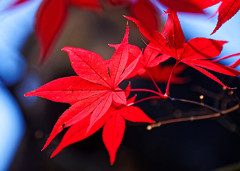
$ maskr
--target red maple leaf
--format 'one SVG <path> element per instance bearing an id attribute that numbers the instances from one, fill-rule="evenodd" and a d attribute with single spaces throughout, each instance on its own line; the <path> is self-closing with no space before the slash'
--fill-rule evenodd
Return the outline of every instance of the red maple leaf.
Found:
<path id="1" fill-rule="evenodd" d="M 219 13 L 218 17 L 218 21 L 216 26 L 212 33 L 210 34 L 214 34 L 222 25 L 223 24 L 230 19 L 239 11 L 240 7 L 240 0 L 222 0 L 222 2 L 218 9 L 218 13 Z"/>
<path id="2" fill-rule="evenodd" d="M 133 61 L 130 65 L 126 66 L 128 59 L 128 39 L 129 29 L 127 25 L 126 33 L 122 42 L 119 47 L 113 55 L 108 68 L 102 57 L 93 52 L 78 48 L 66 47 L 62 49 L 68 53 L 73 69 L 79 75 L 76 76 L 61 78 L 50 82 L 35 90 L 25 94 L 25 96 L 39 96 L 53 101 L 65 103 L 70 103 L 72 106 L 62 114 L 56 123 L 50 136 L 45 144 L 44 148 L 48 145 L 57 134 L 62 131 L 64 127 L 68 127 L 78 122 L 91 115 L 88 130 L 100 119 L 101 119 L 108 110 L 113 102 L 120 104 L 127 104 L 125 91 L 118 87 L 118 86 L 132 71 L 139 61 L 140 56 Z"/>
<path id="3" fill-rule="evenodd" d="M 132 21 L 136 24 L 143 35 L 154 45 L 153 48 L 163 54 L 175 58 L 177 62 L 174 68 L 181 62 L 186 64 L 199 71 L 220 84 L 225 87 L 226 87 L 219 79 L 206 70 L 209 70 L 232 76 L 239 76 L 240 72 L 232 68 L 215 62 L 210 60 L 211 59 L 219 55 L 221 52 L 224 44 L 228 42 L 204 38 L 196 38 L 192 39 L 185 43 L 185 38 L 183 34 L 179 20 L 176 12 L 168 11 L 168 18 L 164 28 L 162 34 L 155 30 L 150 29 L 145 27 L 142 23 L 135 19 L 130 17 L 125 17 Z M 168 91 L 165 92 L 168 94 Z"/>
<path id="4" fill-rule="evenodd" d="M 61 142 L 52 154 L 51 157 L 53 157 L 59 153 L 62 149 L 74 143 L 82 140 L 88 137 L 93 134 L 97 131 L 103 126 L 103 131 L 102 135 L 103 137 L 103 141 L 109 153 L 110 159 L 110 163 L 113 164 L 115 160 L 116 153 L 121 143 L 124 134 L 125 128 L 125 119 L 132 122 L 142 122 L 153 123 L 154 121 L 147 116 L 141 109 L 137 107 L 132 105 L 134 101 L 135 97 L 129 99 L 127 105 L 113 105 L 106 113 L 103 117 L 96 122 L 94 124 L 88 132 L 88 127 L 90 120 L 90 116 L 89 116 L 70 127 L 64 136 Z"/>
<path id="5" fill-rule="evenodd" d="M 152 43 L 148 44 L 144 50 L 143 54 L 139 47 L 129 44 L 128 46 L 129 56 L 127 65 L 131 63 L 134 60 L 140 55 L 141 55 L 139 62 L 135 68 L 132 72 L 127 78 L 130 78 L 135 76 L 136 75 L 140 75 L 146 72 L 147 69 L 150 68 L 157 66 L 160 63 L 170 58 L 172 56 L 166 55 L 161 55 L 159 51 L 153 48 L 154 46 Z M 120 45 L 115 45 L 109 44 L 109 46 L 114 47 L 116 50 L 119 46 Z M 108 62 L 112 59 L 108 59 L 110 60 L 106 62 Z"/>
<path id="6" fill-rule="evenodd" d="M 139 61 L 139 62 L 133 71 L 128 77 L 129 78 L 133 77 L 137 75 L 141 75 L 150 71 L 148 70 L 159 65 L 160 63 L 165 61 L 171 57 L 172 56 L 159 54 L 161 53 L 153 47 L 155 46 L 151 43 L 147 45 Z M 138 55 L 141 52 L 139 48 L 133 45 L 129 45 L 129 62 L 133 61 Z"/>
<path id="7" fill-rule="evenodd" d="M 134 69 L 131 74 L 130 73 L 126 79 L 128 79 L 134 77 L 136 77 L 155 80 L 157 82 L 167 82 L 172 69 L 172 66 L 168 65 L 169 66 L 163 66 L 159 64 L 164 61 L 165 61 L 171 57 L 172 56 L 166 55 L 161 55 L 159 51 L 155 49 L 153 44 L 151 43 L 146 46 L 146 47 L 137 65 Z M 127 65 L 129 64 L 139 56 L 142 52 L 139 47 L 130 44 L 128 45 L 129 49 L 129 56 Z M 181 73 L 185 68 L 184 66 L 181 66 L 176 69 L 174 74 L 173 75 L 172 83 L 175 83 L 180 84 L 185 82 L 189 79 L 185 78 L 179 77 L 176 76 Z M 110 46 L 115 48 L 116 49 L 120 46 L 118 45 L 112 45 L 112 44 L 108 46 Z M 111 59 L 110 59 L 105 62 L 109 63 Z"/>

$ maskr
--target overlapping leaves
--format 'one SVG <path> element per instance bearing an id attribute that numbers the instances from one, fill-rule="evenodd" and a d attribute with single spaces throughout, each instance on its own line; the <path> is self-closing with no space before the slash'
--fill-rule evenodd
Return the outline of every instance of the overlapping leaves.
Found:
<path id="1" fill-rule="evenodd" d="M 110 159 L 110 163 L 113 164 L 115 160 L 117 150 L 119 147 L 123 138 L 125 129 L 125 120 L 133 122 L 142 122 L 153 123 L 153 120 L 147 117 L 143 111 L 139 108 L 135 106 L 131 106 L 135 98 L 134 97 L 128 100 L 127 105 L 114 105 L 105 113 L 103 117 L 96 122 L 88 131 L 88 127 L 90 122 L 90 116 L 86 117 L 85 119 L 78 122 L 68 129 L 61 142 L 53 153 L 51 157 L 53 157 L 59 153 L 62 149 L 69 145 L 82 140 L 88 137 L 93 134 L 103 126 L 103 131 L 102 135 L 103 137 L 103 141 L 109 153 Z"/>
<path id="2" fill-rule="evenodd" d="M 169 10 L 168 13 L 168 18 L 162 33 L 160 33 L 155 30 L 150 29 L 145 27 L 142 23 L 135 19 L 130 17 L 125 17 L 134 22 L 138 26 L 140 31 L 146 38 L 150 40 L 150 42 L 155 50 L 158 50 L 161 54 L 165 55 L 162 61 L 166 60 L 170 57 L 176 58 L 177 64 L 181 62 L 184 63 L 201 72 L 213 80 L 225 87 L 228 87 L 222 83 L 218 78 L 206 70 L 209 70 L 227 75 L 234 76 L 238 76 L 240 73 L 232 68 L 223 65 L 210 60 L 218 56 L 221 52 L 224 44 L 228 42 L 204 38 L 196 38 L 192 39 L 185 43 L 185 38 L 182 31 L 180 23 L 178 18 L 177 13 Z"/>
<path id="3" fill-rule="evenodd" d="M 168 65 L 169 66 L 163 66 L 159 64 L 163 62 L 170 58 L 170 56 L 168 55 L 162 55 L 158 50 L 154 48 L 154 44 L 150 43 L 145 48 L 143 52 L 143 54 L 139 47 L 132 45 L 129 44 L 128 48 L 129 50 L 129 56 L 127 65 L 129 64 L 140 55 L 141 55 L 140 59 L 138 63 L 132 72 L 128 75 L 127 79 L 134 77 L 149 79 L 153 79 L 158 82 L 167 82 L 172 69 L 172 66 Z M 180 84 L 185 82 L 189 79 L 181 77 L 176 76 L 181 73 L 185 68 L 184 66 L 180 66 L 175 72 L 173 76 L 172 83 L 178 83 Z M 115 48 L 116 49 L 117 49 L 119 45 L 110 45 L 110 46 Z M 108 63 L 111 59 L 107 61 Z"/>
<path id="4" fill-rule="evenodd" d="M 70 135 L 71 138 L 65 138 L 57 149 L 57 151 L 68 145 L 85 138 L 98 130 L 106 122 L 104 129 L 103 137 L 111 158 L 111 162 L 113 163 L 115 159 L 115 154 L 117 149 L 121 142 L 124 131 L 125 123 L 123 118 L 133 121 L 153 122 L 136 107 L 132 107 L 127 106 L 127 102 L 126 91 L 117 86 L 133 71 L 141 56 L 141 54 L 128 65 L 127 66 L 128 56 L 128 40 L 129 28 L 127 27 L 125 36 L 123 40 L 112 57 L 110 63 L 106 64 L 102 57 L 93 52 L 78 48 L 66 47 L 62 49 L 68 53 L 73 68 L 78 76 L 67 77 L 58 79 L 48 83 L 37 89 L 24 95 L 27 96 L 39 96 L 53 101 L 71 104 L 71 107 L 62 114 L 56 123 L 43 149 L 45 149 L 57 134 L 61 132 L 63 128 L 72 126 L 65 136 L 67 137 L 74 132 L 77 135 Z M 116 137 L 116 142 L 106 137 L 105 135 L 117 136 L 121 133 L 121 137 Z M 115 129 L 107 130 L 110 125 L 114 125 Z M 136 116 L 133 120 L 133 111 Z M 130 113 L 126 117 L 124 113 Z M 57 153 L 56 151 L 53 155 Z"/>

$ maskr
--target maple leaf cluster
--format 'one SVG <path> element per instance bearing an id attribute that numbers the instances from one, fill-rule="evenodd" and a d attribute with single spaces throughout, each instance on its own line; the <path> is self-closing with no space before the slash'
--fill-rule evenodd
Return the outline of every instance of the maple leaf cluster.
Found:
<path id="1" fill-rule="evenodd" d="M 133 99 L 126 100 L 129 93 L 129 88 L 124 90 L 119 88 L 119 84 L 131 73 L 138 63 L 142 53 L 127 65 L 129 53 L 128 44 L 128 38 L 129 28 L 127 27 L 125 36 L 121 44 L 117 48 L 110 61 L 106 61 L 99 55 L 93 52 L 78 48 L 66 47 L 62 49 L 68 53 L 72 66 L 78 76 L 67 77 L 58 79 L 46 84 L 38 89 L 28 93 L 24 96 L 31 96 L 36 95 L 53 101 L 72 104 L 72 106 L 62 114 L 56 123 L 43 149 L 47 147 L 54 137 L 64 129 L 62 128 L 70 127 L 57 149 L 53 152 L 52 156 L 54 156 L 62 149 L 68 145 L 81 140 L 91 135 L 104 125 L 103 132 L 103 140 L 105 145 L 109 152 L 111 164 L 115 159 L 115 154 L 122 140 L 125 128 L 125 119 L 134 122 L 144 122 L 153 123 L 154 121 L 147 117 L 141 109 L 132 105 L 133 103 Z"/>
<path id="2" fill-rule="evenodd" d="M 138 27 L 140 31 L 149 41 L 144 50 L 134 45 L 128 43 L 129 28 L 127 24 L 125 36 L 120 44 L 110 46 L 116 49 L 111 59 L 105 60 L 99 55 L 95 53 L 81 48 L 65 47 L 61 50 L 67 52 L 72 66 L 77 75 L 58 79 L 50 82 L 35 90 L 25 94 L 25 96 L 37 96 L 51 100 L 56 102 L 67 103 L 71 105 L 60 117 L 57 121 L 43 149 L 45 149 L 58 134 L 65 128 L 69 127 L 61 142 L 53 153 L 51 157 L 55 156 L 64 148 L 69 145 L 82 140 L 90 136 L 103 127 L 103 141 L 109 153 L 111 165 L 115 162 L 116 153 L 121 143 L 125 129 L 125 121 L 153 123 L 154 121 L 147 116 L 140 108 L 134 105 L 142 101 L 150 99 L 165 99 L 169 97 L 170 84 L 175 82 L 178 83 L 186 82 L 185 78 L 177 77 L 177 74 L 181 72 L 186 67 L 179 64 L 182 63 L 199 71 L 224 87 L 230 88 L 223 83 L 214 75 L 210 72 L 212 71 L 231 76 L 239 76 L 240 72 L 234 69 L 239 63 L 239 60 L 230 66 L 219 64 L 215 58 L 220 54 L 226 41 L 216 40 L 204 38 L 195 38 L 186 42 L 178 17 L 177 13 L 173 7 L 167 11 L 168 17 L 163 30 L 161 33 L 152 27 L 145 26 L 145 23 L 134 18 L 125 16 L 129 20 L 135 23 Z M 120 83 L 127 79 L 140 76 L 144 78 L 148 77 L 152 80 L 156 87 L 157 91 L 145 89 L 132 89 L 130 84 L 124 89 L 119 87 Z M 155 94 L 146 98 L 135 101 L 135 96 L 129 98 L 130 92 L 145 91 Z M 176 63 L 174 66 L 162 66 L 159 64 L 171 58 L 175 59 Z M 164 94 L 157 85 L 155 81 L 161 81 L 168 82 Z M 197 8 L 184 8 L 199 11 L 207 6 L 194 6 Z M 219 60 L 239 55 L 239 53 L 220 58 Z M 208 1 L 212 5 L 220 1 Z M 170 6 L 172 3 L 168 4 L 168 1 L 160 1 Z"/>
<path id="3" fill-rule="evenodd" d="M 163 30 L 161 34 L 155 30 L 151 29 L 145 27 L 142 23 L 135 19 L 130 17 L 125 17 L 134 22 L 139 28 L 141 32 L 150 42 L 152 48 L 162 54 L 159 58 L 161 58 L 161 62 L 165 61 L 172 57 L 176 59 L 176 63 L 173 69 L 173 72 L 179 63 L 183 63 L 199 71 L 220 84 L 224 87 L 229 88 L 225 85 L 215 76 L 206 70 L 209 70 L 232 76 L 238 76 L 240 72 L 230 67 L 229 67 L 219 63 L 212 59 L 218 56 L 221 52 L 226 41 L 222 41 L 204 38 L 199 38 L 199 37 L 192 39 L 185 43 L 185 38 L 178 18 L 177 13 L 169 10 L 168 13 L 168 17 Z M 239 55 L 238 53 L 222 58 L 227 58 Z M 169 84 L 166 90 L 166 95 L 169 95 Z M 236 67 L 237 60 L 236 64 L 231 65 Z"/>

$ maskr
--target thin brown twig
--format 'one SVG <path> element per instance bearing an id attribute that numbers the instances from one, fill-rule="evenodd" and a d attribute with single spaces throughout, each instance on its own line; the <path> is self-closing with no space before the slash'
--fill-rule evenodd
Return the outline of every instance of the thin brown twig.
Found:
<path id="1" fill-rule="evenodd" d="M 238 104 L 228 109 L 224 110 L 222 110 L 220 114 L 220 112 L 213 113 L 213 114 L 197 116 L 193 116 L 181 118 L 165 120 L 166 121 L 160 121 L 147 126 L 147 130 L 150 130 L 157 127 L 161 127 L 160 126 L 172 123 L 177 123 L 179 122 L 192 121 L 206 119 L 214 118 L 218 117 L 222 115 L 225 115 L 233 111 L 237 110 L 240 106 L 240 104 Z"/>
<path id="2" fill-rule="evenodd" d="M 221 114 L 221 111 L 216 108 L 213 107 L 203 103 L 204 102 L 199 102 L 185 99 L 177 98 L 171 98 L 169 95 L 169 99 L 173 101 L 177 101 L 187 103 L 193 104 L 197 105 L 202 106 L 216 112 Z"/>

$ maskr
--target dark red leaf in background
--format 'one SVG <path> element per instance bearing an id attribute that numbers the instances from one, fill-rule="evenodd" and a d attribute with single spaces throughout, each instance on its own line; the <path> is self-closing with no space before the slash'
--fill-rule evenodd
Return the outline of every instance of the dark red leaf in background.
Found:
<path id="1" fill-rule="evenodd" d="M 198 13 L 202 13 L 204 8 L 208 7 L 208 5 L 212 5 L 218 2 L 215 0 L 214 2 L 213 0 L 210 2 L 206 2 L 206 4 L 205 4 L 204 0 L 157 0 L 161 3 L 166 6 L 170 9 L 177 12 L 185 12 Z"/>
<path id="2" fill-rule="evenodd" d="M 171 73 L 173 66 L 171 65 L 158 65 L 160 66 L 151 67 L 153 68 L 148 68 L 148 70 L 150 73 L 153 79 L 157 82 L 166 83 L 168 81 L 170 73 Z M 177 76 L 180 74 L 186 69 L 186 66 L 182 65 L 179 65 L 174 71 L 171 81 L 171 83 L 176 84 L 181 84 L 185 83 L 189 81 L 189 78 L 185 77 Z M 144 73 L 143 75 L 139 75 L 138 77 L 146 79 L 151 79 L 148 74 Z"/>
<path id="3" fill-rule="evenodd" d="M 65 22 L 68 12 L 69 5 L 74 5 L 80 8 L 87 8 L 95 11 L 99 11 L 101 9 L 101 5 L 99 1 L 97 0 L 50 0 L 52 1 L 47 0 L 43 0 L 43 1 L 40 6 L 36 17 L 36 25 L 35 29 L 40 46 L 40 56 L 39 58 L 40 62 L 44 62 L 48 59 L 53 47 L 55 42 L 59 35 Z"/>
<path id="4" fill-rule="evenodd" d="M 88 9 L 96 11 L 100 11 L 102 8 L 101 4 L 99 0 L 69 0 L 69 3 L 74 6 L 79 8 Z"/>
<path id="5" fill-rule="evenodd" d="M 158 30 L 160 28 L 161 22 L 160 13 L 156 6 L 151 2 L 148 0 L 138 0 L 134 3 L 130 4 L 127 8 L 129 14 L 133 17 L 137 19 L 142 22 L 142 23 L 148 27 Z"/>
<path id="6" fill-rule="evenodd" d="M 196 4 L 202 8 L 203 9 L 207 8 L 216 4 L 222 1 L 220 0 L 189 0 L 193 3 Z"/>
<path id="7" fill-rule="evenodd" d="M 39 43 L 40 47 L 40 56 L 39 58 L 40 62 L 46 61 L 48 58 L 55 42 L 57 37 L 61 30 L 63 25 L 64 25 L 68 10 L 68 1 L 66 0 L 43 0 L 43 1 L 40 6 L 36 17 L 36 22 L 35 29 Z"/>

